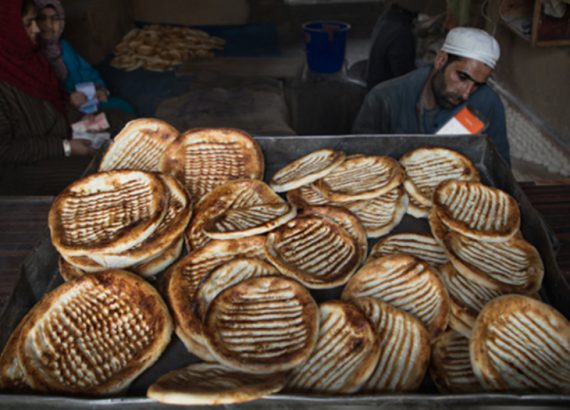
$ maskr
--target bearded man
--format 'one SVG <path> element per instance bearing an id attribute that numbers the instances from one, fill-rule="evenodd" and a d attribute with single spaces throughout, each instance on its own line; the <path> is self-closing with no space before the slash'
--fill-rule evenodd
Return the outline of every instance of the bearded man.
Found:
<path id="1" fill-rule="evenodd" d="M 353 126 L 353 134 L 434 134 L 454 116 L 462 107 L 467 106 L 487 125 L 482 133 L 488 135 L 502 158 L 510 164 L 509 146 L 507 138 L 504 108 L 499 97 L 486 83 L 493 71 L 500 56 L 500 50 L 497 41 L 485 31 L 473 28 L 457 27 L 449 32 L 441 49 L 436 56 L 432 66 L 423 67 L 400 77 L 379 84 L 368 93 Z"/>

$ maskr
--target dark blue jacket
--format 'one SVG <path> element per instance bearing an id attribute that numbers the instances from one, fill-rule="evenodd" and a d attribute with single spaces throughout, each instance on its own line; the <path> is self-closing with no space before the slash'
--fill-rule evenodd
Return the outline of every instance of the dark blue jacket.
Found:
<path id="1" fill-rule="evenodd" d="M 421 92 L 432 68 L 428 66 L 413 71 L 403 76 L 382 83 L 373 88 L 367 95 L 353 126 L 353 134 L 433 134 L 460 110 L 463 106 L 468 105 L 488 126 L 483 133 L 489 136 L 501 156 L 510 164 L 510 153 L 506 130 L 505 112 L 501 101 L 497 94 L 487 85 L 482 86 L 465 102 L 449 110 L 439 108 L 425 112 L 420 120 Z"/>

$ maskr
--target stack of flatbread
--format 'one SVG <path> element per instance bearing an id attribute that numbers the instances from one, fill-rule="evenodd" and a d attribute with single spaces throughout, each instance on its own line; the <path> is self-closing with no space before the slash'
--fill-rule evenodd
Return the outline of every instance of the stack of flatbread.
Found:
<path id="1" fill-rule="evenodd" d="M 49 225 L 52 241 L 61 256 L 61 272 L 66 280 L 79 276 L 84 272 L 97 272 L 109 269 L 128 269 L 143 276 L 151 276 L 163 270 L 178 258 L 182 249 L 184 230 L 190 219 L 193 207 L 187 192 L 177 180 L 170 176 L 131 170 L 114 170 L 96 173 L 72 183 L 54 200 L 49 215 Z"/>
<path id="2" fill-rule="evenodd" d="M 426 218 L 432 206 L 432 196 L 437 186 L 443 181 L 452 180 L 479 181 L 479 173 L 470 159 L 458 152 L 446 148 L 436 147 L 424 147 L 408 152 L 401 157 L 399 162 L 405 171 L 406 176 L 404 187 L 409 197 L 408 214 L 418 218 Z"/>
<path id="3" fill-rule="evenodd" d="M 147 395 L 161 402 L 186 405 L 239 403 L 281 391 L 306 394 L 399 393 L 417 391 L 428 371 L 441 392 L 518 391 L 569 391 L 570 325 L 557 311 L 531 298 L 506 293 L 536 294 L 544 271 L 537 251 L 521 237 L 519 209 L 513 199 L 501 191 L 479 184 L 477 171 L 468 159 L 447 149 L 420 149 L 404 155 L 399 163 L 389 157 L 356 155 L 325 149 L 303 156 L 277 172 L 268 184 L 262 182 L 265 165 L 260 147 L 249 134 L 233 129 L 194 129 L 181 134 L 167 123 L 149 118 L 130 122 L 110 146 L 97 173 L 72 183 L 53 203 L 49 219 L 52 241 L 61 256 L 59 269 L 68 282 L 45 297 L 15 329 L 0 359 L 0 388 L 83 394 L 109 394 L 123 389 L 161 354 L 173 327 L 166 307 L 150 284 L 121 268 L 146 276 L 165 270 L 160 285 L 174 322 L 174 330 L 188 351 L 204 361 L 165 374 L 149 387 Z M 399 223 L 408 207 L 408 196 L 428 215 L 433 234 L 410 232 L 386 235 Z M 317 304 L 309 290 L 342 287 L 340 299 Z M 368 255 L 368 237 L 382 236 Z M 189 252 L 180 259 L 184 239 Z M 286 191 L 287 201 L 277 193 Z"/>
<path id="4" fill-rule="evenodd" d="M 376 156 L 354 155 L 346 157 L 344 153 L 332 150 L 319 150 L 300 158 L 278 171 L 273 177 L 270 183 L 277 191 L 287 191 L 288 201 L 300 208 L 317 205 L 328 205 L 344 207 L 356 215 L 365 229 L 368 237 L 379 237 L 387 234 L 399 223 L 406 212 L 408 204 L 408 197 L 403 187 L 404 173 L 397 161 L 387 156 Z"/>
<path id="5" fill-rule="evenodd" d="M 444 248 L 450 262 L 441 267 L 440 271 L 451 299 L 451 327 L 465 336 L 469 335 L 479 312 L 489 301 L 504 294 L 513 293 L 532 295 L 540 290 L 544 268 L 538 251 L 522 237 L 520 230 L 520 215 L 517 203 L 513 198 L 501 190 L 488 187 L 478 182 L 449 180 L 441 183 L 436 189 L 433 196 L 433 206 L 430 212 L 429 220 L 433 235 Z"/>
<path id="6" fill-rule="evenodd" d="M 224 48 L 225 40 L 219 37 L 211 36 L 206 32 L 186 27 L 173 27 L 154 24 L 132 29 L 123 38 L 115 47 L 115 56 L 111 62 L 111 66 L 126 71 L 132 71 L 139 68 L 143 68 L 152 71 L 167 71 L 189 59 L 214 58 L 214 50 L 220 50 Z"/>

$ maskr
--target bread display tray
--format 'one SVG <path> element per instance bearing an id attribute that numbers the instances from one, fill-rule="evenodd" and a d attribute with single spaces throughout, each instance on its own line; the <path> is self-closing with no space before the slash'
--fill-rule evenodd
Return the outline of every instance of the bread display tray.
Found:
<path id="1" fill-rule="evenodd" d="M 275 172 L 292 161 L 315 150 L 327 148 L 343 151 L 347 154 L 387 155 L 397 159 L 406 152 L 424 146 L 442 146 L 461 152 L 472 160 L 479 170 L 482 183 L 501 189 L 513 196 L 518 202 L 521 214 L 521 229 L 525 239 L 537 248 L 542 258 L 545 269 L 543 284 L 540 294 L 543 300 L 555 307 L 566 317 L 570 318 L 570 286 L 561 273 L 556 262 L 553 238 L 540 215 L 532 206 L 515 180 L 508 165 L 501 159 L 486 137 L 478 136 L 350 135 L 346 136 L 297 136 L 257 137 L 265 158 L 265 181 L 269 180 Z M 464 406 L 471 408 L 483 408 L 490 405 L 539 406 L 570 408 L 570 395 L 542 394 L 492 394 L 488 393 L 453 395 L 439 394 L 427 374 L 420 391 L 410 394 L 324 396 L 279 394 L 236 406 L 240 408 L 260 408 L 299 409 L 356 406 L 360 409 L 369 408 L 420 408 L 437 409 Z M 146 398 L 146 389 L 162 374 L 199 360 L 188 353 L 178 338 L 174 334 L 170 345 L 158 361 L 133 382 L 128 391 L 121 396 L 100 398 L 88 397 L 68 397 L 40 395 L 0 394 L 0 409 L 88 409 L 99 408 L 126 409 L 175 408 Z M 4 346 L 11 332 L 26 313 L 44 294 L 64 282 L 57 270 L 57 254 L 46 231 L 41 242 L 24 261 L 15 287 L 0 317 L 0 350 Z M 426 219 L 417 219 L 407 215 L 392 232 L 421 231 L 429 232 L 429 226 Z M 339 298 L 340 290 L 312 291 L 317 301 Z M 369 247 L 378 240 L 369 240 Z"/>

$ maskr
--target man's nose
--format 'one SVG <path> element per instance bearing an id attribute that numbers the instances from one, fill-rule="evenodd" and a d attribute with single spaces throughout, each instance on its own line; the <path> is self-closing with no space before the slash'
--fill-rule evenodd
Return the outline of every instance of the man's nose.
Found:
<path id="1" fill-rule="evenodd" d="M 476 87 L 476 84 L 472 81 L 465 81 L 462 88 L 461 93 L 461 97 L 465 100 L 467 100 L 471 94 L 475 91 Z"/>

